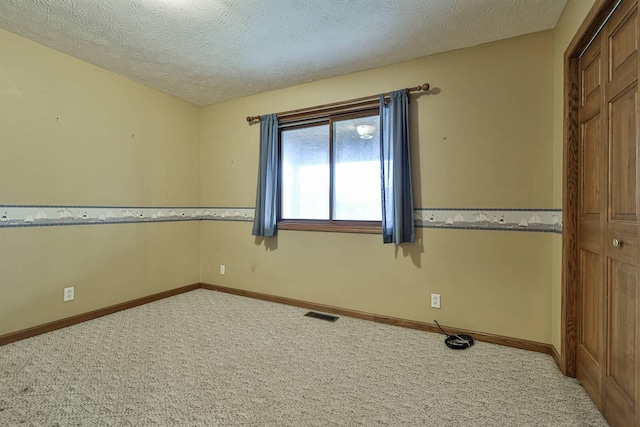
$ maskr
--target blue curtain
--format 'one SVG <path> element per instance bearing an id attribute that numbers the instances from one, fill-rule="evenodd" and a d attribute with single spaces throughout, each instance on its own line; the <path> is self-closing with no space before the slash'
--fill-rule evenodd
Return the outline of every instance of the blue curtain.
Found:
<path id="1" fill-rule="evenodd" d="M 254 221 L 252 233 L 255 236 L 263 236 L 267 237 L 276 235 L 277 207 L 278 152 L 278 120 L 276 114 L 260 115 L 260 146 L 258 180 Z"/>
<path id="2" fill-rule="evenodd" d="M 406 90 L 398 90 L 390 93 L 388 105 L 384 101 L 384 95 L 380 96 L 381 171 L 382 187 L 382 218 L 383 242 L 399 244 L 414 241 L 413 205 L 410 162 L 408 95 Z"/>

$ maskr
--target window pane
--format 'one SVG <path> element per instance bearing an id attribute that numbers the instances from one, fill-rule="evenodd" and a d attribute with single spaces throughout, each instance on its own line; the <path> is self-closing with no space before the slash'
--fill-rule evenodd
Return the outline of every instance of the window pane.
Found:
<path id="1" fill-rule="evenodd" d="M 335 154 L 334 197 L 333 218 L 339 220 L 381 220 L 381 189 L 380 166 L 379 115 L 334 122 L 334 150 Z M 363 125 L 372 126 L 367 129 L 360 129 L 365 135 L 359 135 L 357 127 Z"/>
<path id="2" fill-rule="evenodd" d="M 282 170 L 281 213 L 283 219 L 329 219 L 329 187 L 330 183 L 329 152 L 329 125 L 316 126 L 282 131 L 281 138 L 282 160 Z"/>

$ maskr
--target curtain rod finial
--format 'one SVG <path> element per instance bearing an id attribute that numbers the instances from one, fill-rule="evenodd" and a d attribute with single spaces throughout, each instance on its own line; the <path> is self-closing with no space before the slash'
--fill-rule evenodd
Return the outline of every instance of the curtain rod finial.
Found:
<path id="1" fill-rule="evenodd" d="M 423 91 L 425 91 L 429 90 L 430 86 L 428 83 L 425 83 L 421 85 L 420 88 Z"/>

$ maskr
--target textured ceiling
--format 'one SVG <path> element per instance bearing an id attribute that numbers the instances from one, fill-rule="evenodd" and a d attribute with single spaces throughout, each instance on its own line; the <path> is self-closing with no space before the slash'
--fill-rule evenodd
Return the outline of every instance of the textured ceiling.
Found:
<path id="1" fill-rule="evenodd" d="M 184 99 L 203 105 L 451 50 L 547 29 L 554 27 L 567 0 L 0 0 L 0 27 Z"/>

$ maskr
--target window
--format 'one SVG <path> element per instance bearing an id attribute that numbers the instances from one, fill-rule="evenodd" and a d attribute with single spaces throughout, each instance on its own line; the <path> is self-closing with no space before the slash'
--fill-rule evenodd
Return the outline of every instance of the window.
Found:
<path id="1" fill-rule="evenodd" d="M 381 201 L 379 122 L 378 108 L 369 108 L 363 111 L 331 115 L 305 122 L 291 122 L 281 125 L 279 137 L 280 148 L 279 219 L 278 228 L 285 229 L 381 233 Z"/>

